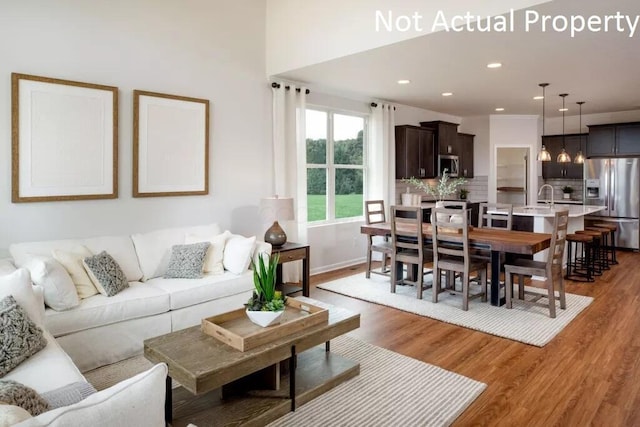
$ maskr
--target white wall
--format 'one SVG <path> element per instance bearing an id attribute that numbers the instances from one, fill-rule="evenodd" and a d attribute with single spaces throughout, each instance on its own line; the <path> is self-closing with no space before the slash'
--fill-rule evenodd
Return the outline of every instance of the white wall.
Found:
<path id="1" fill-rule="evenodd" d="M 474 134 L 474 176 L 489 176 L 490 154 L 490 116 L 486 116 L 464 117 L 458 129 L 458 132 Z"/>
<path id="2" fill-rule="evenodd" d="M 583 104 L 582 127 L 582 132 L 588 132 L 587 125 L 605 124 L 614 123 L 633 122 L 640 121 L 640 110 L 592 114 L 585 114 L 587 104 Z M 545 119 L 545 134 L 548 135 L 562 134 L 562 117 L 555 117 Z M 565 116 L 565 133 L 579 133 L 579 126 L 580 120 L 578 115 L 573 112 L 571 116 Z M 577 111 L 577 106 L 571 105 L 571 109 Z"/>
<path id="3" fill-rule="evenodd" d="M 215 222 L 236 232 L 256 234 L 257 207 L 260 197 L 271 193 L 270 180 L 258 178 L 271 174 L 271 94 L 265 76 L 265 2 L 261 0 L 230 2 L 199 0 L 137 0 L 129 2 L 102 0 L 40 0 L 2 1 L 0 17 L 0 163 L 3 177 L 0 187 L 0 253 L 4 253 L 10 242 L 129 233 L 162 227 Z M 16 72 L 109 85 L 119 86 L 119 198 L 114 200 L 32 203 L 14 204 L 10 202 L 11 178 L 11 103 L 10 72 Z M 132 89 L 140 89 L 209 99 L 211 103 L 210 130 L 210 195 L 204 196 L 132 199 Z"/>
<path id="4" fill-rule="evenodd" d="M 396 104 L 395 119 L 396 125 L 406 124 L 419 126 L 419 122 L 430 121 L 444 121 L 458 124 L 462 121 L 460 117 L 433 111 L 405 105 L 400 105 Z"/>
<path id="5" fill-rule="evenodd" d="M 267 32 L 266 36 L 267 58 L 267 73 L 273 75 L 412 38 L 430 33 L 437 11 L 443 10 L 448 19 L 455 15 L 462 15 L 469 11 L 474 15 L 486 16 L 507 13 L 511 8 L 518 9 L 546 2 L 550 0 L 496 0 L 481 2 L 474 0 L 396 0 L 392 2 L 388 0 L 267 0 Z M 422 31 L 415 31 L 413 26 L 409 31 L 376 31 L 375 20 L 377 10 L 383 11 L 385 18 L 390 10 L 394 18 L 403 15 L 412 16 L 416 11 L 424 17 L 420 20 Z"/>

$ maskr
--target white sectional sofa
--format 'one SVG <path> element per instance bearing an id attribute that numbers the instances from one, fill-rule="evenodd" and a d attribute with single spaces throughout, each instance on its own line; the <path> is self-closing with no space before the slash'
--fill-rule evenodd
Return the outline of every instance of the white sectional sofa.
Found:
<path id="1" fill-rule="evenodd" d="M 210 236 L 222 233 L 217 224 L 203 226 L 174 228 L 129 236 L 114 236 L 11 244 L 9 249 L 16 267 L 29 266 L 29 259 L 34 256 L 50 256 L 53 250 L 71 250 L 81 244 L 95 254 L 104 250 L 114 258 L 126 275 L 129 287 L 111 297 L 99 294 L 81 300 L 79 305 L 69 310 L 59 311 L 47 308 L 44 315 L 44 324 L 62 348 L 82 372 L 131 357 L 142 352 L 145 339 L 199 324 L 202 318 L 241 307 L 249 298 L 253 289 L 252 272 L 246 268 L 239 275 L 226 270 L 220 274 L 206 274 L 202 279 L 166 279 L 162 277 L 169 259 L 172 246 L 185 243 L 186 236 Z M 252 257 L 271 252 L 271 246 L 263 242 L 255 242 L 250 253 Z M 231 238 L 244 239 L 233 234 Z"/>

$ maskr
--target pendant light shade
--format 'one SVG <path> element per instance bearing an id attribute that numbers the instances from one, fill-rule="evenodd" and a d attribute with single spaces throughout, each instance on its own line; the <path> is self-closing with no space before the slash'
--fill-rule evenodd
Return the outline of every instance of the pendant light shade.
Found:
<path id="1" fill-rule="evenodd" d="M 582 101 L 579 101 L 581 102 L 576 102 L 579 106 L 579 124 L 580 144 L 580 148 L 575 157 L 574 158 L 574 163 L 579 164 L 584 164 L 585 158 L 581 150 L 582 148 L 582 132 L 581 125 L 582 105 L 586 102 Z"/>
<path id="2" fill-rule="evenodd" d="M 559 95 L 562 99 L 562 137 L 563 147 L 560 153 L 557 157 L 556 161 L 559 163 L 570 163 L 571 159 L 570 155 L 566 152 L 565 145 L 565 98 L 569 95 L 565 93 Z"/>
<path id="3" fill-rule="evenodd" d="M 550 84 L 546 83 L 540 83 L 539 86 L 542 87 L 543 94 L 542 123 L 543 128 L 542 131 L 542 137 L 544 137 L 545 131 L 545 88 Z M 550 153 L 546 149 L 544 143 L 542 143 L 541 150 L 537 155 L 537 161 L 551 161 Z"/>

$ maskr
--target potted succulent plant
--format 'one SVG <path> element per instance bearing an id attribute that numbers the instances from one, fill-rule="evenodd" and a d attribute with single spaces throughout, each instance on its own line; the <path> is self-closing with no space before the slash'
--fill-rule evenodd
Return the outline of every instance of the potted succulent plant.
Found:
<path id="1" fill-rule="evenodd" d="M 254 289 L 253 294 L 245 305 L 247 315 L 252 322 L 264 327 L 273 325 L 279 323 L 280 319 L 284 312 L 286 299 L 280 291 L 276 291 L 276 271 L 279 260 L 279 254 L 269 256 L 259 256 L 257 265 L 252 259 Z"/>
<path id="2" fill-rule="evenodd" d="M 569 186 L 564 186 L 562 189 L 564 199 L 570 199 L 573 191 L 573 188 Z"/>

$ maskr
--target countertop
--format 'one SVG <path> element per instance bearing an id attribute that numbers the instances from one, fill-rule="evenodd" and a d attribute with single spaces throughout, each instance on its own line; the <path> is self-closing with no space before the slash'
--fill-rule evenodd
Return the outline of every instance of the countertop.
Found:
<path id="1" fill-rule="evenodd" d="M 580 200 L 564 199 L 559 199 L 554 201 L 555 204 L 573 204 L 582 205 L 584 201 Z M 541 203 L 551 203 L 551 200 L 544 200 L 540 199 L 536 202 Z"/>
<path id="2" fill-rule="evenodd" d="M 556 205 L 552 208 L 543 206 L 518 206 L 513 208 L 513 215 L 518 216 L 541 217 L 553 217 L 556 211 L 563 210 L 569 210 L 569 217 L 579 217 L 591 214 L 606 209 L 606 206 L 565 205 Z"/>

